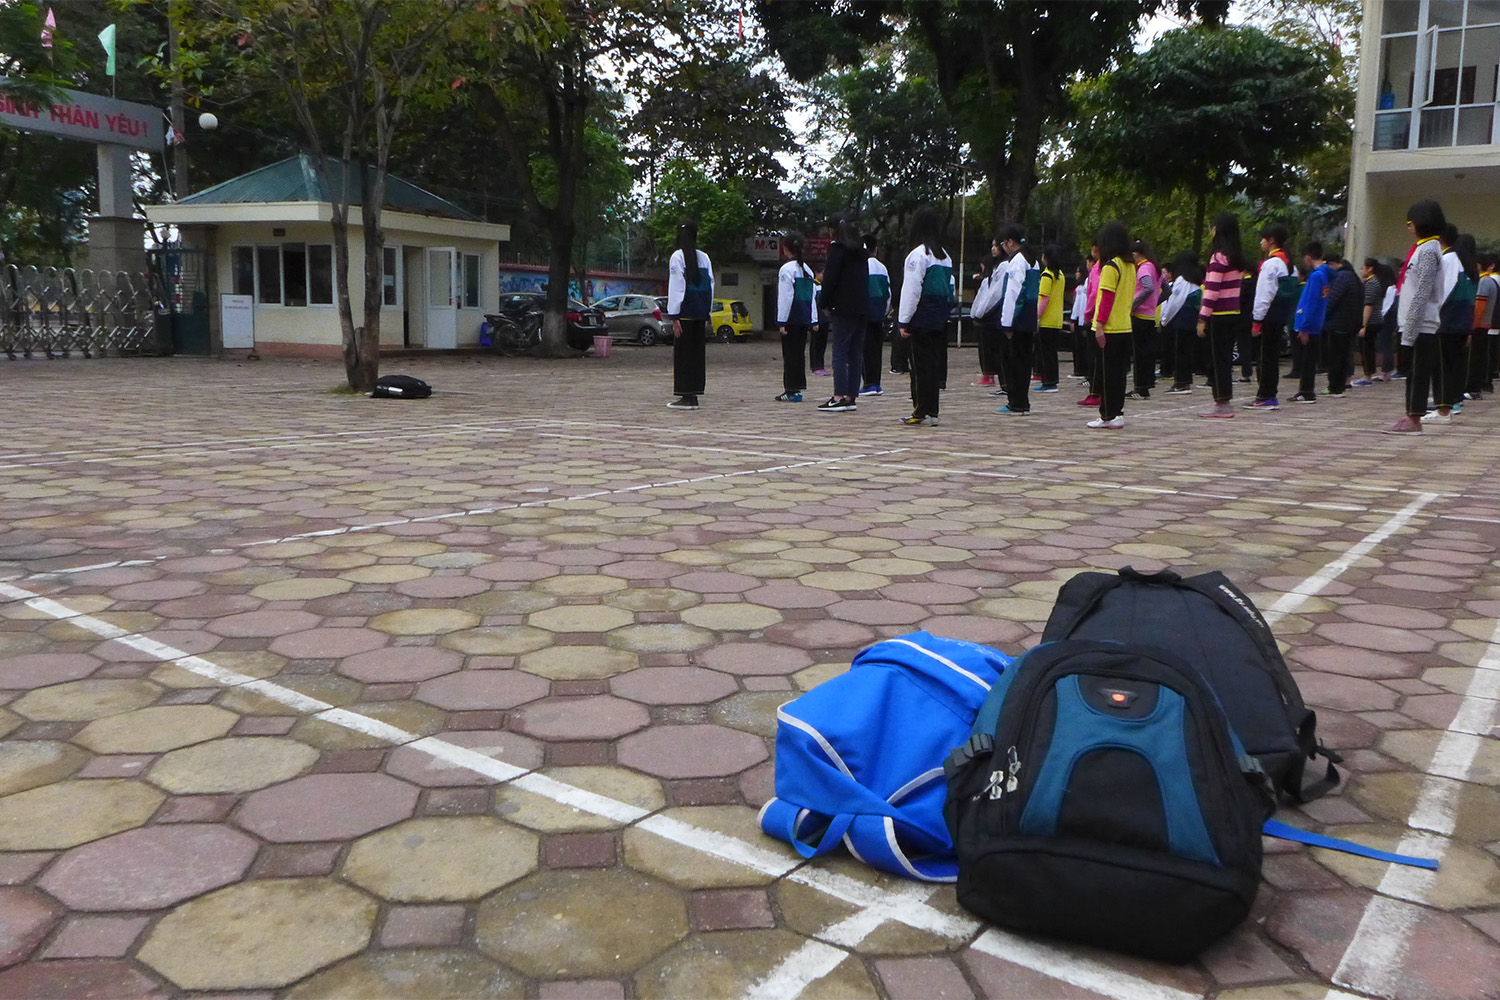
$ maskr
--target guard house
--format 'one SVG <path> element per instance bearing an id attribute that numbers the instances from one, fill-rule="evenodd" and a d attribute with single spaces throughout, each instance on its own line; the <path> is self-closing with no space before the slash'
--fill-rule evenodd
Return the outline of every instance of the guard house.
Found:
<path id="1" fill-rule="evenodd" d="M 332 204 L 312 157 L 304 153 L 221 183 L 173 203 L 146 207 L 150 222 L 179 228 L 184 246 L 202 251 L 212 343 L 225 349 L 249 348 L 264 356 L 340 357 L 342 341 L 333 254 Z M 484 313 L 498 310 L 499 243 L 509 241 L 510 226 L 483 222 L 455 204 L 394 176 L 388 176 L 381 225 L 383 232 L 381 349 L 476 347 Z M 349 293 L 356 325 L 362 322 L 365 256 L 359 191 L 355 191 L 349 213 Z M 340 183 L 340 169 L 329 170 L 332 183 Z"/>

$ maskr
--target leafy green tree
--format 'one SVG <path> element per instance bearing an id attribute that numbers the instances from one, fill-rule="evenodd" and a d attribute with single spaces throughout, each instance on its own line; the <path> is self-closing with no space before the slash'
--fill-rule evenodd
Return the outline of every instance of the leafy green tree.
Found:
<path id="1" fill-rule="evenodd" d="M 714 39 L 699 58 L 676 62 L 664 76 L 646 81 L 640 105 L 630 123 L 634 153 L 653 186 L 662 166 L 674 158 L 685 157 L 699 164 L 713 179 L 742 179 L 756 215 L 764 219 L 779 201 L 778 187 L 788 174 L 778 156 L 798 146 L 785 117 L 792 104 L 779 79 L 766 69 L 757 67 L 759 54 L 738 50 L 732 39 Z"/>
<path id="2" fill-rule="evenodd" d="M 529 211 L 544 224 L 549 244 L 549 274 L 542 335 L 542 353 L 559 355 L 565 352 L 567 280 L 579 234 L 578 208 L 584 198 L 591 165 L 588 137 L 590 125 L 597 125 L 613 94 L 606 75 L 607 64 L 627 65 L 656 56 L 664 38 L 693 38 L 702 9 L 670 0 L 532 0 L 516 16 L 497 19 L 490 4 L 464 5 L 465 36 L 470 40 L 449 64 L 459 99 L 494 123 L 495 165 L 504 170 Z M 550 161 L 555 187 L 549 190 L 538 185 L 538 159 Z"/>
<path id="3" fill-rule="evenodd" d="M 185 49 L 239 53 L 233 66 L 245 90 L 274 89 L 289 102 L 331 200 L 335 274 L 345 368 L 350 387 L 367 392 L 378 378 L 382 291 L 383 232 L 380 225 L 391 147 L 414 101 L 443 99 L 436 75 L 450 41 L 455 9 L 449 5 L 395 4 L 379 0 L 221 0 L 171 6 Z M 364 240 L 363 323 L 356 327 L 349 293 L 349 213 L 357 195 Z M 174 59 L 175 73 L 190 73 L 191 61 Z"/>
<path id="4" fill-rule="evenodd" d="M 1038 180 L 1037 165 L 1049 127 L 1071 115 L 1069 88 L 1076 80 L 1100 74 L 1128 53 L 1144 18 L 1170 5 L 1166 0 L 1107 0 L 1045 3 L 1026 0 L 975 0 L 963 3 L 916 0 L 810 0 L 797 4 L 758 0 L 757 11 L 773 47 L 795 79 L 810 80 L 834 66 L 854 65 L 864 59 L 869 46 L 898 40 L 909 49 L 922 48 L 931 58 L 939 93 L 962 138 L 981 167 L 992 194 L 992 224 L 1024 217 L 1028 199 Z M 1228 0 L 1169 0 L 1175 10 L 1219 21 L 1228 10 Z"/>
<path id="5" fill-rule="evenodd" d="M 819 127 L 826 132 L 847 137 L 830 162 L 828 173 L 846 193 L 844 202 L 826 207 L 853 209 L 866 220 L 866 228 L 873 233 L 902 232 L 915 209 L 924 203 L 949 204 L 957 197 L 967 172 L 978 173 L 978 167 L 967 160 L 955 123 L 944 106 L 937 86 L 919 52 L 906 60 L 905 71 L 898 73 L 892 53 L 886 52 L 856 68 L 825 75 L 812 84 L 812 94 Z M 835 193 L 829 185 L 814 185 L 825 194 Z"/>
<path id="6" fill-rule="evenodd" d="M 694 163 L 686 159 L 676 159 L 667 164 L 658 183 L 655 204 L 646 221 L 647 232 L 664 257 L 669 256 L 675 244 L 675 231 L 680 220 L 687 216 L 698 221 L 698 246 L 714 259 L 721 260 L 740 251 L 745 238 L 751 234 L 753 216 L 744 192 L 743 183 L 737 179 L 724 183 L 716 182 Z"/>
<path id="7" fill-rule="evenodd" d="M 1253 197 L 1285 196 L 1297 183 L 1296 159 L 1315 150 L 1326 138 L 1329 111 L 1333 100 L 1325 86 L 1327 66 L 1320 54 L 1280 42 L 1254 27 L 1194 28 L 1173 31 L 1096 82 L 1079 88 L 1088 118 L 1076 144 L 1084 160 L 1098 170 L 1129 175 L 1149 191 L 1164 194 L 1180 189 L 1190 192 L 1195 204 L 1195 250 L 1200 250 L 1206 204 L 1211 196 L 1241 194 Z"/>

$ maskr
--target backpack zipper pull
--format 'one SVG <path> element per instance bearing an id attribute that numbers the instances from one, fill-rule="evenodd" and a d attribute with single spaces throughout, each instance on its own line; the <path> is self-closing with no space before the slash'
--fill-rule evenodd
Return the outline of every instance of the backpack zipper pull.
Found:
<path id="1" fill-rule="evenodd" d="M 1009 761 L 1008 768 L 1009 773 L 1004 788 L 1005 792 L 1013 793 L 1018 790 L 1021 765 L 1015 746 L 1011 746 L 1008 750 Z"/>
<path id="2" fill-rule="evenodd" d="M 990 774 L 987 786 L 974 796 L 973 801 L 987 796 L 991 800 L 997 800 L 1001 798 L 1005 790 L 1004 779 L 1006 773 L 1002 770 L 995 770 Z"/>

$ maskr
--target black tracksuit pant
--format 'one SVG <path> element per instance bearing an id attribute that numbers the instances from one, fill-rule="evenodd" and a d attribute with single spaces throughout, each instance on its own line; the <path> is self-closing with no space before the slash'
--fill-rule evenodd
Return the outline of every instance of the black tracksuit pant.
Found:
<path id="1" fill-rule="evenodd" d="M 800 393 L 807 388 L 807 372 L 804 363 L 809 327 L 805 325 L 785 324 L 786 333 L 781 338 L 781 345 L 784 369 L 783 378 L 783 388 L 786 393 Z"/>
<path id="2" fill-rule="evenodd" d="M 1215 314 L 1208 318 L 1206 332 L 1207 347 L 1209 354 L 1209 382 L 1214 401 L 1220 404 L 1228 403 L 1233 398 L 1233 354 L 1241 322 L 1240 314 Z"/>
<path id="3" fill-rule="evenodd" d="M 946 360 L 947 348 L 945 331 L 910 328 L 909 342 L 911 357 L 911 387 L 914 416 L 934 417 L 939 415 L 939 397 L 946 375 Z"/>
<path id="4" fill-rule="evenodd" d="M 885 335 L 885 325 L 882 320 L 866 324 L 864 347 L 863 368 L 863 388 L 882 385 L 883 348 Z"/>
<path id="5" fill-rule="evenodd" d="M 1260 336 L 1254 337 L 1258 379 L 1256 399 L 1265 400 L 1277 398 L 1279 390 L 1280 368 L 1280 344 L 1285 326 L 1279 322 L 1263 322 Z"/>
<path id="6" fill-rule="evenodd" d="M 679 396 L 694 396 L 704 393 L 706 384 L 706 370 L 705 341 L 707 321 L 703 319 L 693 319 L 681 318 L 680 322 L 681 334 L 676 337 L 673 348 L 674 393 Z"/>

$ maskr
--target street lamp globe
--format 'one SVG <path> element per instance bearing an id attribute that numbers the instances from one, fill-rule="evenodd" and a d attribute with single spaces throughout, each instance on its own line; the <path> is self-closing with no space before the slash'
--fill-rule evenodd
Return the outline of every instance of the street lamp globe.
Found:
<path id="1" fill-rule="evenodd" d="M 207 131 L 211 131 L 216 129 L 218 125 L 218 119 L 212 112 L 205 112 L 199 115 L 198 123 L 201 129 Z"/>

